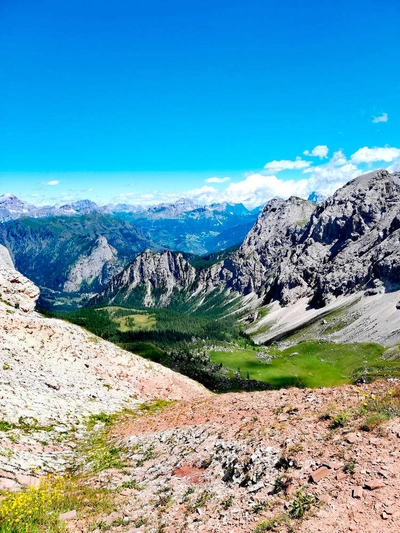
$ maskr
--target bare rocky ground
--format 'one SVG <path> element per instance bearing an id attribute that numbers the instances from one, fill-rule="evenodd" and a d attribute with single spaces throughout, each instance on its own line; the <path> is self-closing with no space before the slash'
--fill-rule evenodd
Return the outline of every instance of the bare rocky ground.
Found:
<path id="1" fill-rule="evenodd" d="M 168 533 L 192 531 L 229 533 L 270 531 L 311 533 L 359 531 L 365 533 L 381 533 L 400 531 L 400 421 L 394 418 L 367 431 L 361 429 L 369 410 L 364 404 L 377 404 L 384 398 L 397 402 L 399 390 L 397 382 L 379 382 L 359 387 L 346 386 L 333 389 L 301 390 L 297 389 L 239 394 L 233 393 L 190 401 L 175 402 L 158 414 L 137 418 L 112 430 L 125 445 L 128 459 L 126 468 L 105 471 L 92 478 L 91 483 L 116 489 L 118 496 L 115 512 L 90 524 L 76 519 L 67 524 L 74 533 L 92 531 Z M 304 510 L 304 517 L 300 519 L 294 516 L 298 508 Z"/>

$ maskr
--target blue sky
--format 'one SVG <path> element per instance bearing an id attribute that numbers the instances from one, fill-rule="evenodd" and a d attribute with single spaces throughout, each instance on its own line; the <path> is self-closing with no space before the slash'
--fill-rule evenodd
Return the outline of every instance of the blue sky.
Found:
<path id="1" fill-rule="evenodd" d="M 244 202 L 250 206 L 262 204 L 272 196 L 305 195 L 314 188 L 327 194 L 361 172 L 378 167 L 400 168 L 400 47 L 398 37 L 400 10 L 399 0 L 315 2 L 290 0 L 282 4 L 265 0 L 169 0 L 60 1 L 52 0 L 3 0 L 0 5 L 0 193 L 13 192 L 23 199 L 38 204 L 90 198 L 101 203 L 124 201 L 135 203 L 154 203 L 189 196 L 201 203 L 223 200 Z"/>

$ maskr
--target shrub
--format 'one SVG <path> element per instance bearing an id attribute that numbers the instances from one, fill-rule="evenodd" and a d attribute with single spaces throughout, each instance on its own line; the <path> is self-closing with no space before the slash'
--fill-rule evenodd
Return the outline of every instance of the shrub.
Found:
<path id="1" fill-rule="evenodd" d="M 301 489 L 296 492 L 294 501 L 290 504 L 289 509 L 289 514 L 291 518 L 300 519 L 315 506 L 318 506 L 320 503 L 318 499 L 314 495 L 307 493 Z"/>

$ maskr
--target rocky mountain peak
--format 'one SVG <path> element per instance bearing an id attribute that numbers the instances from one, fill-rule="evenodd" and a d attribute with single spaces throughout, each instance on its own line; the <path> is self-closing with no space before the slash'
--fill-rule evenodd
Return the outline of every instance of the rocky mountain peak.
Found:
<path id="1" fill-rule="evenodd" d="M 160 253 L 147 250 L 141 254 L 122 272 L 113 278 L 102 293 L 94 299 L 92 303 L 100 303 L 105 300 L 112 302 L 127 302 L 139 299 L 140 303 L 148 307 L 169 305 L 172 297 L 183 290 L 187 290 L 194 282 L 196 278 L 196 270 L 185 259 L 181 253 L 174 253 L 167 251 Z"/>
<path id="2" fill-rule="evenodd" d="M 303 270 L 303 278 L 314 290 L 313 303 L 323 304 L 340 295 L 348 294 L 361 289 L 375 286 L 378 280 L 388 288 L 399 286 L 400 260 L 400 180 L 398 174 L 390 174 L 385 170 L 379 170 L 356 178 L 340 189 L 321 206 L 317 207 L 301 238 L 300 245 L 293 261 Z"/>
<path id="3" fill-rule="evenodd" d="M 64 204 L 60 206 L 55 208 L 55 214 L 67 214 L 71 215 L 80 214 L 86 214 L 93 213 L 97 211 L 101 210 L 97 204 L 91 200 L 85 199 L 86 200 L 81 200 L 67 204 Z"/>
<path id="4" fill-rule="evenodd" d="M 222 270 L 221 275 L 232 289 L 245 294 L 254 292 L 260 296 L 262 288 L 268 286 L 275 277 L 279 268 L 290 256 L 292 248 L 296 243 L 304 225 L 308 222 L 315 207 L 311 202 L 294 196 L 286 200 L 275 198 L 268 202 L 259 216 L 256 223 L 250 231 L 238 251 L 225 261 Z"/>
<path id="5" fill-rule="evenodd" d="M 88 286 L 96 282 L 97 286 L 102 286 L 109 279 L 120 271 L 120 266 L 118 262 L 118 253 L 116 249 L 110 246 L 106 238 L 101 235 L 94 242 L 90 249 L 83 254 L 71 268 L 68 274 L 66 282 L 64 283 L 63 290 L 66 292 L 79 292 L 84 282 Z"/>

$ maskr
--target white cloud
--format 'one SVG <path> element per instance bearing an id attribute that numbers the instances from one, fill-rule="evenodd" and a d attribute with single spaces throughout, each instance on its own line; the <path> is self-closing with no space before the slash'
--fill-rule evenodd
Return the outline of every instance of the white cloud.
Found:
<path id="1" fill-rule="evenodd" d="M 307 179 L 297 180 L 299 181 L 278 179 L 275 175 L 267 176 L 258 173 L 254 173 L 246 177 L 246 179 L 240 182 L 230 184 L 226 190 L 224 196 L 224 200 L 233 203 L 243 203 L 249 207 L 254 207 L 265 204 L 270 199 L 277 196 L 285 198 L 293 195 L 304 196 L 307 192 Z"/>
<path id="2" fill-rule="evenodd" d="M 349 162 L 341 150 L 340 150 L 335 152 L 331 158 L 327 163 L 302 171 L 310 174 L 307 183 L 307 190 L 309 195 L 313 191 L 315 191 L 326 196 L 330 195 L 347 182 L 363 173 L 353 162 Z"/>
<path id="3" fill-rule="evenodd" d="M 231 178 L 229 177 L 220 178 L 216 177 L 212 177 L 205 180 L 206 183 L 223 183 L 229 181 L 230 181 Z"/>
<path id="4" fill-rule="evenodd" d="M 328 147 L 325 145 L 318 145 L 310 152 L 309 150 L 305 150 L 303 153 L 304 155 L 309 156 L 320 157 L 321 159 L 326 158 L 329 151 Z"/>
<path id="5" fill-rule="evenodd" d="M 355 152 L 351 157 L 351 161 L 357 164 L 362 163 L 368 163 L 384 161 L 385 162 L 391 162 L 400 157 L 400 149 L 393 147 L 376 147 L 372 148 L 364 147 Z"/>
<path id="6" fill-rule="evenodd" d="M 387 170 L 391 173 L 394 172 L 399 172 L 400 170 L 400 158 L 393 163 L 393 164 L 388 167 L 387 166 Z"/>
<path id="7" fill-rule="evenodd" d="M 188 197 L 196 203 L 200 204 L 207 204 L 212 203 L 216 201 L 220 201 L 219 199 L 220 191 L 219 191 L 213 187 L 209 186 L 202 186 L 202 187 L 189 191 L 183 195 L 179 195 L 180 197 L 185 196 L 183 197 Z"/>
<path id="8" fill-rule="evenodd" d="M 137 194 L 135 193 L 122 193 L 118 195 L 118 199 L 121 200 L 122 198 L 122 200 L 130 198 L 137 196 Z"/>
<path id="9" fill-rule="evenodd" d="M 120 195 L 112 198 L 108 196 L 106 200 L 89 195 L 94 200 L 103 203 L 127 201 L 128 203 L 151 206 L 160 203 L 172 203 L 182 198 L 189 198 L 197 205 L 226 202 L 231 203 L 242 203 L 250 208 L 263 205 L 273 197 L 287 198 L 293 195 L 305 198 L 313 191 L 328 196 L 349 181 L 365 172 L 381 166 L 392 172 L 400 170 L 400 148 L 386 146 L 382 147 L 363 147 L 358 150 L 348 159 L 341 149 L 328 156 L 328 146 L 318 145 L 310 151 L 306 150 L 303 154 L 320 159 L 306 161 L 299 157 L 294 160 L 275 160 L 266 164 L 263 170 L 246 175 L 233 181 L 227 177 L 208 177 L 202 187 L 184 191 L 180 187 L 170 192 L 163 190 L 141 190 L 140 193 L 123 191 Z M 77 196 L 82 195 L 83 189 L 76 189 L 57 196 L 56 201 L 78 199 Z M 56 179 L 49 181 L 43 175 L 41 185 L 57 185 L 61 183 Z M 278 177 L 281 170 L 292 170 L 289 179 Z M 117 181 L 111 173 L 107 181 Z M 54 199 L 46 198 L 47 202 Z M 121 191 L 115 190 L 116 195 Z M 60 190 L 52 188 L 54 192 Z M 205 180 L 203 175 L 200 179 Z"/>
<path id="10" fill-rule="evenodd" d="M 387 113 L 383 113 L 383 114 L 377 117 L 373 117 L 372 123 L 384 123 L 388 121 L 388 117 Z"/>
<path id="11" fill-rule="evenodd" d="M 283 170 L 300 170 L 309 167 L 311 163 L 303 160 L 298 156 L 295 161 L 289 160 L 281 160 L 279 161 L 275 160 L 266 164 L 264 167 L 264 169 L 272 173 L 279 172 Z"/>

